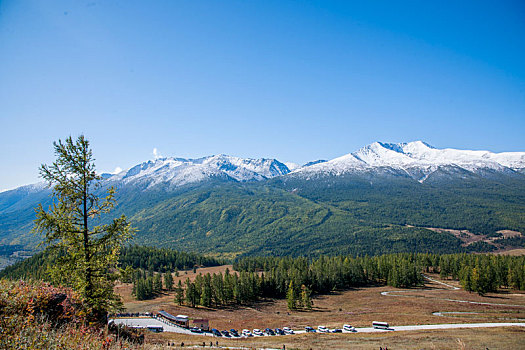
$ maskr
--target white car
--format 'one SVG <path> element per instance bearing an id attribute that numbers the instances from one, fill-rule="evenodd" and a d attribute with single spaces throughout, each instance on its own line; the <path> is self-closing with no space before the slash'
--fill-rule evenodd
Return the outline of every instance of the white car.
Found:
<path id="1" fill-rule="evenodd" d="M 283 329 L 281 330 L 283 330 L 285 334 L 294 334 L 294 332 L 291 328 L 287 327 L 283 327 Z"/>
<path id="2" fill-rule="evenodd" d="M 264 336 L 264 333 L 259 329 L 253 329 L 253 335 L 258 336 Z"/>
<path id="3" fill-rule="evenodd" d="M 247 329 L 243 329 L 242 332 L 242 336 L 249 337 L 253 336 L 251 332 Z"/>
<path id="4" fill-rule="evenodd" d="M 356 331 L 355 327 L 352 326 L 348 324 L 344 324 L 346 325 L 343 325 L 343 330 L 349 332 L 356 332 Z"/>
<path id="5" fill-rule="evenodd" d="M 330 332 L 328 328 L 324 326 L 318 326 L 318 331 L 322 333 L 328 333 Z"/>

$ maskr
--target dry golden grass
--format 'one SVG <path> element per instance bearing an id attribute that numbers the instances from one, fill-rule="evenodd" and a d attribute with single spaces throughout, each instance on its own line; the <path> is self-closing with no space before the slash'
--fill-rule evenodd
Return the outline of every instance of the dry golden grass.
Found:
<path id="1" fill-rule="evenodd" d="M 392 349 L 484 349 L 523 349 L 523 342 L 525 338 L 525 330 L 521 327 L 509 327 L 505 328 L 469 329 L 398 332 L 371 334 L 305 334 L 290 336 L 260 337 L 245 339 L 222 339 L 200 336 L 164 334 L 147 334 L 147 344 L 157 344 L 157 347 L 170 348 L 180 348 L 180 343 L 184 343 L 186 348 L 192 346 L 200 348 L 210 348 L 210 340 L 214 345 L 217 340 L 220 347 L 229 347 L 253 349 L 271 348 L 282 349 L 284 344 L 287 349 L 372 349 L 376 350 L 380 347 Z M 168 342 L 179 345 L 171 347 L 166 346 Z M 206 346 L 202 347 L 204 341 Z"/>
<path id="2" fill-rule="evenodd" d="M 398 289 L 386 286 L 363 288 L 314 297 L 314 310 L 310 312 L 288 311 L 285 300 L 267 300 L 248 306 L 224 308 L 220 309 L 192 308 L 176 305 L 173 293 L 163 295 L 155 299 L 146 301 L 136 301 L 131 298 L 131 285 L 120 285 L 118 290 L 124 297 L 125 305 L 130 312 L 165 310 L 173 314 L 185 314 L 193 318 L 209 318 L 211 327 L 221 329 L 236 329 L 273 328 L 287 326 L 294 328 L 322 325 L 332 328 L 341 328 L 343 324 L 348 323 L 358 327 L 369 327 L 373 320 L 389 322 L 393 326 L 422 324 L 497 322 L 519 322 L 525 319 L 525 292 L 505 291 L 483 297 L 461 290 L 452 290 L 434 282 L 428 282 L 424 287 L 407 290 Z M 233 339 L 229 340 L 219 339 L 221 343 L 239 346 L 258 347 L 266 346 L 279 348 L 286 343 L 286 348 L 313 349 L 361 349 L 378 348 L 386 345 L 393 348 L 414 349 L 459 349 L 458 337 L 468 348 L 513 349 L 525 348 L 525 329 L 504 328 L 504 329 L 468 329 L 458 330 L 397 332 L 377 334 L 320 334 L 298 335 L 291 337 L 267 337 L 244 340 Z M 159 335 L 148 335 L 148 342 L 173 340 L 178 343 L 182 342 L 202 345 L 202 341 L 207 341 L 209 346 L 210 338 L 179 335 L 166 333 Z M 443 299 L 464 300 L 476 302 L 502 304 L 496 305 L 469 304 L 450 301 Z M 470 312 L 467 314 L 450 314 L 444 317 L 432 315 L 435 311 L 448 312 Z M 196 271 L 204 273 L 224 271 L 225 267 L 217 267 Z M 195 274 L 181 272 L 181 278 L 194 278 Z M 391 291 L 398 296 L 381 296 L 382 291 Z M 453 281 L 444 281 L 450 285 L 458 284 Z M 431 276 L 437 280 L 440 276 Z"/>

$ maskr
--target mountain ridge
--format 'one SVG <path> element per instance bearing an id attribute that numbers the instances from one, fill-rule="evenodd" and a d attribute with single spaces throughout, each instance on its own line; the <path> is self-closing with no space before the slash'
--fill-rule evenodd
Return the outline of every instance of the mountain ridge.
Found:
<path id="1" fill-rule="evenodd" d="M 463 230 L 489 237 L 498 237 L 499 230 L 512 230 L 525 233 L 525 173 L 523 169 L 525 152 L 515 152 L 499 154 L 486 151 L 439 150 L 421 142 L 407 143 L 375 143 L 332 160 L 309 162 L 293 172 L 286 164 L 274 159 L 253 159 L 218 155 L 192 159 L 168 157 L 151 160 L 115 174 L 102 174 L 102 186 L 97 194 L 101 196 L 108 186 L 116 186 L 118 204 L 113 215 L 126 215 L 138 230 L 135 241 L 139 243 L 229 256 L 263 254 L 328 254 L 332 252 L 359 254 L 373 254 L 386 252 L 423 251 L 457 252 L 466 250 L 459 239 L 447 233 L 436 233 L 423 227 L 435 227 Z M 34 218 L 34 207 L 40 203 L 46 208 L 51 202 L 50 189 L 39 183 L 0 193 L 0 245 L 13 244 L 34 248 L 39 239 L 30 233 Z M 521 237 L 497 242 L 523 247 L 525 238 Z M 479 245 L 468 246 L 469 251 L 485 251 L 499 247 Z"/>
<path id="2" fill-rule="evenodd" d="M 424 182 L 434 173 L 442 170 L 450 172 L 453 168 L 459 168 L 468 172 L 483 176 L 488 171 L 513 175 L 520 174 L 525 175 L 525 152 L 505 152 L 497 153 L 486 151 L 461 150 L 452 148 L 438 149 L 421 140 L 405 143 L 375 142 L 356 151 L 328 160 L 310 161 L 301 166 L 291 162 L 281 162 L 274 158 L 243 158 L 221 154 L 197 158 L 163 157 L 143 162 L 116 174 L 102 173 L 102 179 L 112 184 L 120 182 L 140 185 L 145 190 L 161 185 L 171 189 L 208 180 L 212 178 L 238 182 L 261 181 L 280 176 L 302 176 L 306 178 L 322 175 L 341 175 L 347 173 L 370 172 L 379 169 L 386 171 L 402 171 L 418 182 Z M 40 183 L 21 186 L 1 193 L 24 189 L 30 192 L 39 192 L 45 185 Z"/>
<path id="3" fill-rule="evenodd" d="M 422 141 L 415 141 L 407 143 L 389 143 L 375 142 L 356 151 L 333 159 L 328 161 L 297 169 L 291 173 L 295 175 L 308 177 L 314 174 L 323 174 L 341 175 L 347 173 L 367 172 L 380 168 L 386 168 L 405 171 L 410 177 L 422 183 L 433 173 L 445 167 L 458 167 L 472 173 L 481 174 L 487 169 L 500 172 L 516 173 L 525 174 L 525 152 L 511 152 L 495 153 L 488 151 L 459 150 L 450 148 L 442 149 L 437 149 Z"/>

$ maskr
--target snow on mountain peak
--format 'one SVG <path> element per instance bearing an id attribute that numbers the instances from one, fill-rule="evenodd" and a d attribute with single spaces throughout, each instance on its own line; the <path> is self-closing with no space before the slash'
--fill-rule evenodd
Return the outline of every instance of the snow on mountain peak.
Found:
<path id="1" fill-rule="evenodd" d="M 435 167 L 447 165 L 453 165 L 461 167 L 471 171 L 480 168 L 488 168 L 499 170 L 503 167 L 509 167 L 515 169 L 525 168 L 525 153 L 521 152 L 497 153 L 486 151 L 459 150 L 450 148 L 442 149 L 437 149 L 422 141 L 415 141 L 407 143 L 384 143 L 376 142 L 362 148 L 353 154 L 370 166 L 387 166 L 395 168 L 405 168 L 406 166 L 427 167 Z"/>
<path id="2" fill-rule="evenodd" d="M 222 154 L 194 159 L 176 158 L 170 157 L 160 158 L 156 158 L 135 166 L 128 170 L 118 173 L 108 179 L 116 181 L 121 180 L 127 183 L 144 183 L 147 187 L 151 187 L 161 184 L 167 184 L 170 186 L 181 186 L 186 184 L 199 182 L 213 177 L 228 178 L 241 182 L 255 180 L 261 180 L 289 173 L 290 171 L 284 164 L 274 159 L 253 159 L 234 157 Z"/>
<path id="3" fill-rule="evenodd" d="M 300 168 L 301 166 L 299 164 L 292 162 L 284 162 L 284 163 L 289 170 L 292 171 L 293 171 Z"/>
<path id="4" fill-rule="evenodd" d="M 399 171 L 421 182 L 425 181 L 433 172 L 446 167 L 460 168 L 470 172 L 480 173 L 487 171 L 510 172 L 517 171 L 525 174 L 525 152 L 516 152 L 494 153 L 487 151 L 460 150 L 451 148 L 437 149 L 422 141 L 415 141 L 406 143 L 397 143 L 375 142 L 356 151 L 328 161 L 314 161 L 301 166 L 291 163 L 284 164 L 275 159 L 256 159 L 236 157 L 222 154 L 193 159 L 166 157 L 159 157 L 113 175 L 106 174 L 108 180 L 142 184 L 148 188 L 161 184 L 166 184 L 171 188 L 215 178 L 228 179 L 241 182 L 248 181 L 258 181 L 288 174 L 310 177 L 321 175 L 341 175 L 347 173 L 360 173 L 380 168 L 388 172 Z"/>
<path id="5" fill-rule="evenodd" d="M 375 142 L 362 148 L 357 151 L 329 161 L 301 168 L 292 173 L 297 174 L 303 174 L 307 176 L 313 173 L 323 173 L 338 175 L 343 173 L 367 171 L 379 167 L 400 170 L 421 181 L 425 180 L 428 175 L 442 167 L 449 166 L 458 167 L 471 172 L 476 172 L 488 170 L 501 171 L 525 171 L 525 152 L 516 152 L 494 153 L 487 151 L 478 151 L 451 149 L 437 149 L 422 141 L 414 141 L 407 143 L 391 143 Z"/>
<path id="6" fill-rule="evenodd" d="M 370 166 L 392 166 L 394 165 L 399 166 L 413 163 L 414 161 L 409 156 L 404 153 L 403 148 L 406 144 L 396 144 L 375 142 L 370 145 L 364 147 L 356 152 L 352 153 L 355 157 Z"/>

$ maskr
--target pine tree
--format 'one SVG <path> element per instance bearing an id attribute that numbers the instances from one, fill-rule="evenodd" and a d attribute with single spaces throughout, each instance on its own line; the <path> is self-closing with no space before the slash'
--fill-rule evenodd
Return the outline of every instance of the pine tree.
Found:
<path id="1" fill-rule="evenodd" d="M 310 296 L 310 292 L 304 284 L 301 287 L 301 299 L 302 307 L 307 310 L 311 310 L 312 308 L 312 304 Z"/>
<path id="2" fill-rule="evenodd" d="M 186 285 L 186 301 L 191 307 L 195 307 L 197 302 L 197 293 L 195 283 L 190 282 L 189 278 L 187 278 L 185 283 Z"/>
<path id="3" fill-rule="evenodd" d="M 514 261 L 509 267 L 508 276 L 508 280 L 511 287 L 522 290 L 525 289 L 525 278 L 524 280 L 525 274 L 525 270 L 524 265 L 523 263 L 519 261 Z"/>
<path id="4" fill-rule="evenodd" d="M 132 266 L 129 265 L 125 267 L 127 268 L 120 268 L 118 269 L 119 275 L 119 280 L 123 283 L 132 283 L 133 281 L 133 276 L 134 272 Z"/>
<path id="5" fill-rule="evenodd" d="M 288 287 L 287 296 L 287 305 L 289 310 L 295 310 L 297 306 L 297 297 L 294 285 L 293 280 L 291 280 Z"/>
<path id="6" fill-rule="evenodd" d="M 140 279 L 134 279 L 133 284 L 132 294 L 134 295 L 136 299 L 140 300 L 139 297 L 139 295 L 142 296 L 142 292 L 143 291 L 139 290 L 139 286 L 138 286 Z"/>
<path id="7" fill-rule="evenodd" d="M 153 290 L 155 294 L 161 293 L 162 291 L 162 278 L 160 273 L 158 273 L 154 275 L 153 280 Z"/>
<path id="8" fill-rule="evenodd" d="M 233 301 L 238 304 L 242 303 L 241 302 L 241 289 L 238 275 L 236 272 L 234 275 L 233 273 L 232 284 L 232 293 Z"/>
<path id="9" fill-rule="evenodd" d="M 221 304 L 225 303 L 225 294 L 224 279 L 222 275 L 222 273 L 218 274 L 218 275 L 214 273 L 212 279 L 211 284 L 212 282 L 212 295 L 213 303 L 217 306 Z"/>
<path id="10" fill-rule="evenodd" d="M 106 197 L 101 198 L 95 193 L 100 187 L 101 177 L 96 173 L 92 151 L 89 146 L 89 141 L 82 135 L 75 141 L 69 136 L 64 143 L 60 140 L 54 144 L 56 159 L 52 165 L 41 165 L 40 174 L 53 190 L 54 201 L 46 213 L 41 204 L 37 207 L 34 232 L 44 234 L 44 243 L 53 248 L 57 254 L 57 263 L 51 268 L 51 276 L 55 282 L 71 286 L 81 294 L 90 310 L 90 320 L 104 322 L 108 310 L 117 310 L 122 306 L 119 296 L 114 293 L 114 282 L 118 278 L 116 266 L 122 244 L 132 237 L 132 230 L 125 216 L 115 219 L 110 224 L 96 225 L 102 215 L 110 212 L 115 204 L 115 191 L 112 187 L 108 189 Z"/>
<path id="11" fill-rule="evenodd" d="M 472 269 L 468 266 L 464 266 L 460 271 L 460 283 L 466 291 L 471 292 L 473 291 L 472 273 Z"/>
<path id="12" fill-rule="evenodd" d="M 169 271 L 164 274 L 164 283 L 166 290 L 171 291 L 173 290 L 173 285 L 174 281 L 171 272 L 170 273 Z"/>
<path id="13" fill-rule="evenodd" d="M 182 285 L 181 280 L 179 280 L 178 283 L 176 290 L 176 302 L 180 305 L 182 305 L 184 301 L 184 289 Z"/>
<path id="14" fill-rule="evenodd" d="M 202 305 L 206 307 L 211 307 L 212 295 L 211 278 L 209 274 L 206 274 L 203 279 L 202 290 L 202 291 L 200 299 L 200 305 Z"/>
<path id="15" fill-rule="evenodd" d="M 471 275 L 471 279 L 472 291 L 474 291 L 481 295 L 483 295 L 482 289 L 483 289 L 481 280 L 482 276 L 480 276 L 480 272 L 478 267 L 473 267 Z"/>
<path id="16" fill-rule="evenodd" d="M 136 283 L 136 289 L 135 296 L 137 300 L 142 300 L 146 299 L 146 291 L 145 284 L 143 279 L 139 279 Z"/>
<path id="17" fill-rule="evenodd" d="M 150 276 L 145 279 L 145 299 L 147 299 L 151 298 L 155 294 L 154 281 L 153 277 Z"/>

